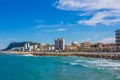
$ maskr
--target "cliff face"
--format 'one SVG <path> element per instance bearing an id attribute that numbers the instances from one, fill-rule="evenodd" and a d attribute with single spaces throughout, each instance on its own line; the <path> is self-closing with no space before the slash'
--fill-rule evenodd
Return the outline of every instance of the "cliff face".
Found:
<path id="1" fill-rule="evenodd" d="M 8 47 L 5 49 L 3 50 L 11 50 L 13 48 L 18 47 L 22 47 L 27 43 L 29 42 L 13 42 L 11 43 L 10 43 Z M 41 43 L 30 42 L 29 41 L 30 45 L 39 44 Z"/>

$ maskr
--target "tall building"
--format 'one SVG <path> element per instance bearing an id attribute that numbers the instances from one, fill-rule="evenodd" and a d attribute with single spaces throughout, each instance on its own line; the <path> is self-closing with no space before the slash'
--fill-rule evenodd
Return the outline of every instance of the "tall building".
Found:
<path id="1" fill-rule="evenodd" d="M 25 43 L 24 48 L 25 51 L 29 51 L 30 43 L 28 42 L 29 43 Z"/>
<path id="2" fill-rule="evenodd" d="M 55 39 L 55 50 L 57 50 L 61 51 L 62 49 L 62 52 L 65 48 L 65 40 L 62 38 L 57 38 L 59 39 Z"/>
<path id="3" fill-rule="evenodd" d="M 120 51 L 120 29 L 119 29 L 114 32 L 116 32 L 115 36 L 116 34 L 116 50 L 119 51 Z"/>

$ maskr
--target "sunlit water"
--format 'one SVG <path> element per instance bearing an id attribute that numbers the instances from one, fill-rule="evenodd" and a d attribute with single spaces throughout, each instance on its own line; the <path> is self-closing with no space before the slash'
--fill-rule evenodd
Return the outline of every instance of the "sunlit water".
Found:
<path id="1" fill-rule="evenodd" d="M 112 60 L 93 58 L 73 57 L 59 57 L 55 56 L 47 57 L 37 56 L 27 55 L 21 56 L 23 55 L 0 55 L 0 80 L 120 80 L 120 61 L 116 60 Z"/>

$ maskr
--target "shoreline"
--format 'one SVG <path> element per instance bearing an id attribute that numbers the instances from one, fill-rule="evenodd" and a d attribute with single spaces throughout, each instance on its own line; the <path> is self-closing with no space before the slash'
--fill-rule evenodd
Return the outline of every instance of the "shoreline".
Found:
<path id="1" fill-rule="evenodd" d="M 7 54 L 17 54 L 24 55 L 31 54 L 35 56 L 72 56 L 83 57 L 96 58 L 102 58 L 107 59 L 120 60 L 120 52 L 29 52 L 15 51 L 0 51 L 1 52 Z"/>

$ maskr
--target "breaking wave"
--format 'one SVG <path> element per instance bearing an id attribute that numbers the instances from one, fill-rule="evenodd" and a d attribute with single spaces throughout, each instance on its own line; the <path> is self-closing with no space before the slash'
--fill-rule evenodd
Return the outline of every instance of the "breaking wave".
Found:
<path id="1" fill-rule="evenodd" d="M 70 63 L 70 64 L 74 66 L 76 65 L 80 65 L 84 67 L 97 68 L 99 70 L 104 70 L 104 68 L 109 69 L 115 70 L 119 70 L 120 72 L 120 61 L 113 60 L 99 59 L 93 59 L 89 60 L 85 59 L 83 60 L 79 59 L 77 60 Z"/>
<path id="2" fill-rule="evenodd" d="M 22 55 L 25 56 L 34 56 L 31 54 L 24 54 L 26 55 Z"/>

